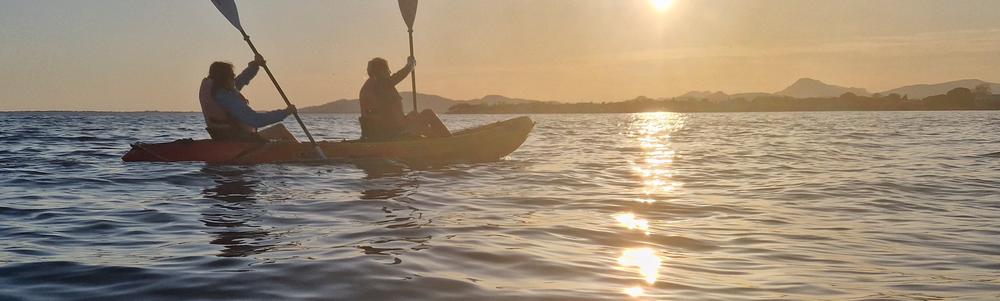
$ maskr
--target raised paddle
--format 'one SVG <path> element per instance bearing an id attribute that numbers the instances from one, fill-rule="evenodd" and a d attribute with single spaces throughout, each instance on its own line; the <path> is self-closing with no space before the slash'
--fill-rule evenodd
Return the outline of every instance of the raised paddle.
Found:
<path id="1" fill-rule="evenodd" d="M 410 57 L 414 57 L 413 34 L 413 29 L 412 29 L 415 18 L 417 8 L 418 0 L 398 0 L 398 2 L 402 16 L 408 28 Z M 417 112 L 417 96 L 415 74 L 415 68 L 411 70 L 411 78 L 413 98 L 412 100 L 413 108 L 413 112 Z"/>
<path id="2" fill-rule="evenodd" d="M 225 17 L 241 34 L 253 52 L 257 56 L 262 57 L 242 27 L 240 21 L 236 4 L 234 0 L 210 0 Z M 308 130 L 297 112 L 293 110 L 293 115 L 313 146 L 317 154 L 321 159 L 326 160 L 327 158 L 325 154 Z M 284 101 L 289 106 L 293 106 L 288 98 L 274 77 L 267 64 L 263 64 L 262 66 Z"/>

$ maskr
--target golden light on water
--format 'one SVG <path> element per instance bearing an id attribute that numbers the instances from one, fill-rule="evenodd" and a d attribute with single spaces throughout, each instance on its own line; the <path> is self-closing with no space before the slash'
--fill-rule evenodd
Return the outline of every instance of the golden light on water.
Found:
<path id="1" fill-rule="evenodd" d="M 619 264 L 625 267 L 638 267 L 639 273 L 647 284 L 651 284 L 655 283 L 658 277 L 659 268 L 661 264 L 661 260 L 656 254 L 654 250 L 650 248 L 634 248 L 632 249 L 626 249 L 618 260 Z"/>
<path id="2" fill-rule="evenodd" d="M 676 152 L 670 144 L 671 134 L 683 128 L 685 120 L 684 115 L 673 113 L 645 113 L 635 115 L 632 125 L 632 129 L 629 134 L 637 140 L 642 151 L 642 160 L 633 163 L 633 170 L 642 178 L 643 184 L 642 193 L 648 197 L 637 200 L 644 203 L 650 203 L 655 200 L 654 196 L 658 194 L 674 192 L 682 183 L 673 180 L 673 173 L 672 166 L 676 159 Z"/>
<path id="3" fill-rule="evenodd" d="M 669 163 L 671 163 L 674 161 L 670 158 L 648 158 L 644 161 L 652 165 L 657 165 Z M 668 155 L 672 157 L 672 154 Z"/>
<path id="4" fill-rule="evenodd" d="M 639 230 L 644 231 L 645 234 L 649 235 L 649 224 L 648 220 L 644 219 L 638 218 L 632 213 L 624 213 L 622 214 L 618 214 L 614 216 L 617 221 L 622 225 L 631 230 Z"/>
<path id="5" fill-rule="evenodd" d="M 673 0 L 649 0 L 649 2 L 657 12 L 664 12 L 668 10 L 672 5 L 673 4 Z"/>
<path id="6" fill-rule="evenodd" d="M 632 287 L 624 289 L 625 294 L 629 295 L 631 297 L 638 297 L 643 295 L 645 290 L 641 287 L 635 286 L 637 287 Z"/>
<path id="7" fill-rule="evenodd" d="M 639 202 L 651 205 L 658 199 L 675 192 L 682 184 L 674 179 L 674 164 L 677 159 L 677 153 L 671 142 L 672 135 L 684 127 L 686 116 L 682 114 L 663 112 L 656 113 L 644 113 L 632 115 L 627 137 L 639 145 L 639 155 L 631 163 L 631 168 L 641 182 L 641 196 L 634 199 Z M 638 268 L 638 273 L 645 285 L 651 285 L 657 281 L 662 260 L 651 247 L 625 249 L 618 259 L 618 264 L 627 269 Z M 651 221 L 638 217 L 634 212 L 622 212 L 612 216 L 623 228 L 642 231 L 648 235 Z M 646 296 L 646 287 L 641 284 L 624 288 L 622 292 L 631 297 Z M 638 210 L 646 206 L 631 209 Z"/>
<path id="8" fill-rule="evenodd" d="M 641 203 L 645 203 L 647 204 L 656 202 L 655 201 L 655 199 L 645 198 L 639 198 L 634 200 Z"/>

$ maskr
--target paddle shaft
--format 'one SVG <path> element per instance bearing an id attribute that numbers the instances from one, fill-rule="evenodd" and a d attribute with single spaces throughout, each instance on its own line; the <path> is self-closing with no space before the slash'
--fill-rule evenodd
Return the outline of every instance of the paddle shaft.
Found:
<path id="1" fill-rule="evenodd" d="M 413 112 L 417 112 L 417 95 L 415 73 L 415 66 L 411 70 L 411 76 L 410 74 L 411 79 L 413 99 L 412 100 L 413 108 Z M 410 56 L 414 58 L 413 34 L 412 28 L 408 28 L 409 40 L 409 44 Z"/>
<path id="2" fill-rule="evenodd" d="M 276 80 L 266 63 L 262 65 L 262 66 L 284 101 L 288 106 L 292 106 L 292 105 L 285 93 Z M 318 149 L 318 145 L 300 117 L 296 109 L 292 113 L 298 123 L 303 130 L 306 135 L 311 143 Z M 253 52 L 257 56 L 261 56 L 247 34 L 241 30 L 241 34 L 243 35 L 244 39 L 247 43 Z M 322 152 L 319 153 L 323 156 Z"/>

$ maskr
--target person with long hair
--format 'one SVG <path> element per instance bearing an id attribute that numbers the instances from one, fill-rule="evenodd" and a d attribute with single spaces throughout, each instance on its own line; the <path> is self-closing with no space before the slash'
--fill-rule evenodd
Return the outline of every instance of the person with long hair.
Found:
<path id="1" fill-rule="evenodd" d="M 367 73 L 369 77 L 365 82 L 359 94 L 361 113 L 360 119 L 363 140 L 386 140 L 424 137 L 429 138 L 450 136 L 449 130 L 432 110 L 426 109 L 420 112 L 412 112 L 406 115 L 403 109 L 402 98 L 395 86 L 408 76 L 415 66 L 416 62 L 413 57 L 409 57 L 407 65 L 396 73 L 391 73 L 387 61 L 382 58 L 374 58 L 368 62 Z"/>
<path id="2" fill-rule="evenodd" d="M 286 140 L 295 141 L 295 138 L 280 122 L 295 111 L 295 107 L 290 105 L 284 109 L 266 112 L 258 112 L 249 107 L 249 100 L 240 93 L 241 89 L 250 83 L 259 71 L 260 67 L 266 63 L 262 56 L 257 55 L 239 75 L 235 75 L 233 65 L 227 62 L 213 62 L 210 66 L 208 75 L 202 82 L 199 94 L 200 102 L 210 136 L 215 140 L 258 141 L 277 140 Z M 276 125 L 260 131 L 257 129 L 276 123 Z"/>

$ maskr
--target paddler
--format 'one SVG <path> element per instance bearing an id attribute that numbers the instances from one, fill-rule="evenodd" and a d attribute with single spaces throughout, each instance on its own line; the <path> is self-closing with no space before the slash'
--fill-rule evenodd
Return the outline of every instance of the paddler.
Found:
<path id="1" fill-rule="evenodd" d="M 362 139 L 369 140 L 387 140 L 403 138 L 424 137 L 432 138 L 450 136 L 449 130 L 432 110 L 426 109 L 418 113 L 414 111 L 404 115 L 402 99 L 395 86 L 410 74 L 416 63 L 415 59 L 411 55 L 406 66 L 391 75 L 387 61 L 382 58 L 374 58 L 368 62 L 367 69 L 368 78 L 360 91 L 360 96 Z"/>
<path id="2" fill-rule="evenodd" d="M 295 137 L 279 122 L 294 112 L 296 108 L 290 104 L 286 109 L 266 112 L 258 112 L 249 107 L 249 102 L 240 92 L 256 75 L 265 62 L 263 56 L 257 55 L 239 75 L 235 75 L 233 64 L 226 62 L 215 62 L 210 65 L 209 74 L 202 82 L 199 93 L 200 102 L 207 126 L 206 128 L 213 140 L 256 141 L 278 140 L 296 141 Z M 258 132 L 258 128 L 276 123 L 278 124 Z"/>

